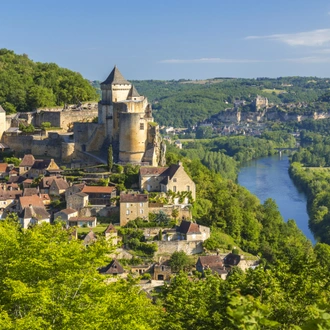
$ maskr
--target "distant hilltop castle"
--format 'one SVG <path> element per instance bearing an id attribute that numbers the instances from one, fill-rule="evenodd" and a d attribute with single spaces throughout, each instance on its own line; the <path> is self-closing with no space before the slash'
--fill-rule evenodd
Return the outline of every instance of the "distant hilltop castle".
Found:
<path id="1" fill-rule="evenodd" d="M 3 142 L 17 152 L 31 153 L 38 156 L 47 155 L 65 162 L 90 159 L 106 160 L 108 148 L 112 144 L 114 160 L 119 163 L 130 163 L 153 166 L 165 166 L 165 156 L 166 148 L 160 137 L 158 124 L 153 122 L 152 109 L 146 97 L 140 95 L 132 84 L 126 80 L 115 66 L 105 81 L 101 83 L 102 97 L 96 108 L 91 104 L 77 108 L 49 109 L 41 109 L 28 113 L 19 113 L 14 116 L 6 116 L 4 111 L 0 112 L 0 128 Z M 50 122 L 53 127 L 61 127 L 60 131 L 50 133 L 42 138 L 40 134 L 36 135 L 21 135 L 18 125 L 21 120 L 39 127 L 42 122 Z M 98 115 L 97 123 L 93 120 Z M 73 130 L 73 134 L 66 131 Z"/>

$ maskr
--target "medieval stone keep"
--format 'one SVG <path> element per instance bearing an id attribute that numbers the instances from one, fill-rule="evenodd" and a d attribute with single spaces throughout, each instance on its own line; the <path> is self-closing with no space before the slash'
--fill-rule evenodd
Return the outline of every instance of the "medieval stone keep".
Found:
<path id="1" fill-rule="evenodd" d="M 104 132 L 104 135 L 113 147 L 115 160 L 119 162 L 126 163 L 148 164 L 152 166 L 156 166 L 164 163 L 164 147 L 161 142 L 158 125 L 153 122 L 152 111 L 151 107 L 146 97 L 140 95 L 132 84 L 126 80 L 115 66 L 111 73 L 105 81 L 101 83 L 102 98 L 98 105 L 98 123 Z"/>

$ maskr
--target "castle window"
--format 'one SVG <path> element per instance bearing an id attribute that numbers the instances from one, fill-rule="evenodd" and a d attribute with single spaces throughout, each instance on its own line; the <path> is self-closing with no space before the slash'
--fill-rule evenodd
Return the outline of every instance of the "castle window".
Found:
<path id="1" fill-rule="evenodd" d="M 173 178 L 173 182 L 177 182 L 177 178 Z"/>
<path id="2" fill-rule="evenodd" d="M 190 186 L 188 184 L 187 189 L 188 193 L 190 190 Z"/>
<path id="3" fill-rule="evenodd" d="M 140 123 L 140 130 L 144 130 L 144 123 Z"/>
<path id="4" fill-rule="evenodd" d="M 126 212 L 126 215 L 129 215 L 130 213 L 130 211 L 128 209 Z"/>
<path id="5" fill-rule="evenodd" d="M 144 210 L 142 209 L 140 209 L 140 214 L 143 214 L 144 212 Z"/>
<path id="6" fill-rule="evenodd" d="M 176 192 L 177 191 L 176 186 L 173 186 L 173 192 Z"/>

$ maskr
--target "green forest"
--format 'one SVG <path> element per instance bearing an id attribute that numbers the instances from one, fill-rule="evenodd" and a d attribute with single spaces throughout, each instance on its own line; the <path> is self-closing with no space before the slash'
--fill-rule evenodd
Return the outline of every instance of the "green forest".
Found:
<path id="1" fill-rule="evenodd" d="M 80 102 L 87 101 L 97 100 L 98 96 L 95 90 L 86 79 L 83 78 L 79 73 L 60 67 L 54 63 L 46 63 L 34 62 L 28 58 L 27 54 L 19 55 L 15 54 L 13 51 L 2 48 L 0 51 L 0 104 L 8 114 L 25 111 L 31 111 L 41 107 L 63 106 L 65 104 L 76 104 Z"/>
<path id="2" fill-rule="evenodd" d="M 309 106 L 298 108 L 292 108 L 291 111 L 299 113 L 311 113 L 317 110 L 325 110 L 329 108 L 329 89 L 330 85 L 328 79 L 324 78 L 308 77 L 281 77 L 276 79 L 266 78 L 248 79 L 236 78 L 217 78 L 205 80 L 173 80 L 169 81 L 151 80 L 142 81 L 136 80 L 131 81 L 135 86 L 140 94 L 147 96 L 153 107 L 155 120 L 162 125 L 177 127 L 191 127 L 215 114 L 228 108 L 232 108 L 235 100 L 243 100 L 250 102 L 258 95 L 264 96 L 268 98 L 269 102 L 277 105 L 291 103 L 306 102 Z M 92 85 L 99 89 L 99 81 L 94 81 Z"/>

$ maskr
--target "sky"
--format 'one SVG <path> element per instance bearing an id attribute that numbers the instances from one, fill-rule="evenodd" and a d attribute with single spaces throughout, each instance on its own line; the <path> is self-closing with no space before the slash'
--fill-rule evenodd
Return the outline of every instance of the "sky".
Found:
<path id="1" fill-rule="evenodd" d="M 204 79 L 218 77 L 239 77 L 246 78 L 292 76 L 307 76 L 330 77 L 330 1 L 320 0 L 174 0 L 97 0 L 93 1 L 81 0 L 0 0 L 0 48 L 8 48 L 18 54 L 27 54 L 31 60 L 42 62 L 54 62 L 60 66 L 79 72 L 86 78 L 92 80 L 105 80 L 115 64 L 127 80 L 139 80 Z"/>

